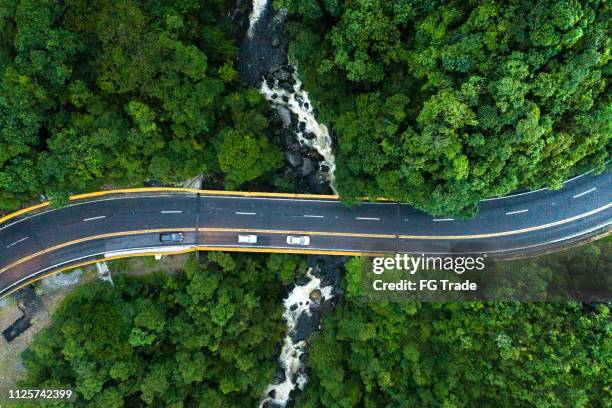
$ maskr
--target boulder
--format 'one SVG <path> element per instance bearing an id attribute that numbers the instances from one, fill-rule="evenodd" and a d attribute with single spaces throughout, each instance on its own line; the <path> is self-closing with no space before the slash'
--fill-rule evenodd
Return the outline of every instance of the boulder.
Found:
<path id="1" fill-rule="evenodd" d="M 314 166 L 312 162 L 308 157 L 304 157 L 302 160 L 302 165 L 299 171 L 301 176 L 307 176 L 313 172 L 314 170 Z"/>
<path id="2" fill-rule="evenodd" d="M 295 152 L 286 152 L 285 155 L 287 160 L 292 167 L 297 167 L 303 164 L 303 160 L 301 156 L 297 153 Z"/>
<path id="3" fill-rule="evenodd" d="M 330 194 L 331 190 L 325 181 L 320 178 L 317 172 L 312 172 L 308 177 L 308 184 L 310 189 L 312 193 L 317 194 Z"/>
<path id="4" fill-rule="evenodd" d="M 286 377 L 285 372 L 281 367 L 278 367 L 275 372 L 274 379 L 274 384 L 279 384 L 285 381 Z"/>
<path id="5" fill-rule="evenodd" d="M 281 80 L 278 82 L 278 86 L 282 89 L 286 90 L 288 92 L 293 92 L 293 84 L 287 80 Z"/>
<path id="6" fill-rule="evenodd" d="M 301 120 L 298 124 L 298 128 L 300 132 L 304 132 L 306 128 L 306 123 L 302 121 Z"/>
<path id="7" fill-rule="evenodd" d="M 286 107 L 282 106 L 277 106 L 277 111 L 280 118 L 283 124 L 283 126 L 288 127 L 291 125 L 291 116 L 290 112 Z"/>
<path id="8" fill-rule="evenodd" d="M 316 303 L 320 303 L 322 298 L 321 290 L 317 289 L 314 289 L 314 290 L 310 292 L 309 297 L 312 301 Z"/>
<path id="9" fill-rule="evenodd" d="M 273 74 L 274 78 L 278 79 L 280 81 L 285 81 L 290 82 L 291 77 L 291 73 L 288 72 L 281 67 L 274 71 Z"/>
<path id="10" fill-rule="evenodd" d="M 312 160 L 317 161 L 321 161 L 325 158 L 315 149 L 310 149 L 308 153 L 308 155 Z"/>
<path id="11" fill-rule="evenodd" d="M 314 133 L 310 132 L 305 132 L 307 133 L 304 133 L 303 137 L 307 139 L 311 140 L 316 138 L 316 135 Z"/>
<path id="12" fill-rule="evenodd" d="M 283 138 L 285 146 L 288 149 L 297 143 L 297 139 L 295 135 L 291 131 L 287 130 L 285 130 L 281 133 L 283 133 Z M 298 149 L 299 151 L 299 147 L 298 145 Z"/>

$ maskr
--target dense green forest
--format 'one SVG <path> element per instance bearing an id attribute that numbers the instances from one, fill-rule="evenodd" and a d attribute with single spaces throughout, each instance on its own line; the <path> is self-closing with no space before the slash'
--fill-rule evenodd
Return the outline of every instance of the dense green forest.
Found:
<path id="1" fill-rule="evenodd" d="M 62 198 L 68 194 L 99 189 L 102 185 L 141 186 L 147 179 L 169 184 L 203 173 L 229 188 L 236 188 L 277 168 L 282 158 L 280 151 L 270 145 L 263 132 L 267 125 L 267 103 L 255 89 L 241 89 L 235 67 L 236 46 L 223 19 L 228 14 L 223 0 L 190 1 L 84 0 L 0 0 L 0 209 L 10 210 L 43 193 L 52 198 Z"/>
<path id="2" fill-rule="evenodd" d="M 359 283 L 363 272 L 359 258 L 353 258 L 347 265 L 344 283 L 345 297 L 333 314 L 326 315 L 320 332 L 313 336 L 309 364 L 312 374 L 307 390 L 298 401 L 297 408 L 330 407 L 513 407 L 607 407 L 612 399 L 610 384 L 612 377 L 612 319 L 609 306 L 597 305 L 586 306 L 572 302 L 456 302 L 384 302 L 364 298 L 365 292 Z M 599 277 L 598 287 L 603 290 L 611 288 L 612 240 L 608 240 L 528 260 L 502 262 L 484 270 L 489 274 L 501 268 L 525 278 L 526 285 L 545 291 L 547 285 L 554 285 L 558 275 L 569 274 L 579 276 L 588 282 L 589 273 Z M 541 284 L 542 271 L 548 271 L 549 281 Z"/>
<path id="3" fill-rule="evenodd" d="M 612 110 L 610 87 L 610 8 L 606 1 L 566 0 L 468 0 L 371 0 L 367 1 L 331 0 L 275 0 L 276 6 L 290 9 L 290 54 L 319 112 L 321 121 L 332 126 L 337 135 L 337 176 L 339 192 L 347 201 L 359 196 L 384 197 L 405 201 L 432 214 L 473 214 L 478 199 L 506 194 L 519 188 L 556 187 L 575 172 L 590 168 L 602 170 L 612 147 Z"/>
<path id="4" fill-rule="evenodd" d="M 586 307 L 578 303 L 460 302 L 398 302 L 364 301 L 358 280 L 362 271 L 357 257 L 347 263 L 347 273 L 340 286 L 344 294 L 335 310 L 325 313 L 321 330 L 310 337 L 308 355 L 309 383 L 297 401 L 296 407 L 537 407 L 605 407 L 611 398 L 612 319 L 608 306 Z M 286 328 L 281 320 L 283 287 L 306 269 L 303 256 L 209 253 L 199 264 L 194 256 L 184 266 L 184 273 L 173 277 L 159 273 L 137 278 L 115 275 L 116 287 L 103 283 L 88 284 L 73 292 L 53 315 L 52 325 L 38 334 L 23 356 L 27 372 L 24 388 L 71 386 L 79 393 L 78 406 L 114 407 L 127 406 L 169 406 L 238 407 L 255 406 L 274 375 L 279 344 Z M 610 271 L 610 240 L 554 255 L 508 264 L 508 268 L 526 275 L 548 267 L 552 274 L 567 269 L 578 274 Z M 121 272 L 121 261 L 116 261 L 111 269 Z"/>
<path id="5" fill-rule="evenodd" d="M 205 261 L 200 264 L 194 256 L 186 263 L 183 274 L 173 278 L 163 274 L 151 274 L 139 279 L 116 275 L 114 288 L 106 283 L 95 283 L 83 286 L 71 293 L 54 314 L 52 325 L 40 332 L 23 357 L 28 371 L 24 385 L 40 388 L 57 388 L 61 385 L 70 385 L 79 395 L 77 406 L 108 408 L 146 406 L 168 407 L 197 406 L 211 408 L 255 406 L 267 384 L 274 376 L 279 344 L 286 328 L 282 318 L 282 259 L 277 255 L 232 255 L 225 253 L 210 253 Z M 301 259 L 296 257 L 293 267 L 297 268 Z M 120 271 L 116 262 L 111 268 Z"/>

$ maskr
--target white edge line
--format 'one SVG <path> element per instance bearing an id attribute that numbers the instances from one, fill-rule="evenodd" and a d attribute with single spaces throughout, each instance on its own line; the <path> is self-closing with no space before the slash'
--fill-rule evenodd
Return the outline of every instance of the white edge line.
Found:
<path id="1" fill-rule="evenodd" d="M 25 277 L 5 288 L 4 291 L 8 291 L 13 287 L 28 279 L 54 268 L 73 262 L 90 257 L 112 253 L 116 253 L 121 251 L 110 251 L 94 254 L 92 254 L 67 261 L 63 262 L 36 272 L 26 277 Z M 449 254 L 447 253 L 438 253 L 432 252 L 426 254 L 428 255 L 449 255 L 476 254 L 486 254 L 493 253 L 510 252 L 549 244 L 559 241 L 557 240 L 522 247 L 500 250 L 477 252 L 466 252 Z M 566 237 L 563 239 L 568 239 L 577 236 L 586 234 L 608 226 L 612 224 L 612 221 L 606 223 L 590 229 L 582 234 L 575 234 L 575 236 Z M 341 251 L 362 253 L 362 250 L 357 251 L 340 249 L 329 249 L 329 251 Z M 236 245 L 197 245 L 204 247 L 204 246 L 211 247 L 222 246 L 233 247 L 241 247 Z M 146 247 L 137 249 L 135 250 L 154 249 L 161 249 L 165 247 Z M 263 248 L 286 249 L 291 249 L 288 247 L 263 247 Z M 181 248 L 196 248 L 197 246 L 190 244 L 190 246 L 185 246 Z M 408 252 L 414 254 L 420 254 L 423 252 Z"/>
<path id="2" fill-rule="evenodd" d="M 376 221 L 380 221 L 380 218 L 368 217 L 356 217 L 357 220 L 367 220 Z"/>
<path id="3" fill-rule="evenodd" d="M 118 253 L 125 252 L 125 250 L 116 250 L 114 251 L 108 251 L 92 254 L 87 255 L 66 261 L 59 263 L 36 272 L 25 277 L 5 288 L 4 287 L 4 291 L 8 291 L 13 287 L 28 279 L 32 278 L 36 276 L 52 269 L 57 268 L 70 263 L 82 260 L 88 258 L 103 255 L 106 257 L 107 254 L 113 254 Z M 145 247 L 141 248 L 132 249 L 135 251 L 152 250 L 161 250 L 168 247 Z M 192 244 L 188 244 L 180 248 L 187 248 L 189 249 L 197 247 Z M 103 260 L 97 260 L 100 261 L 105 261 Z"/>
<path id="4" fill-rule="evenodd" d="M 307 214 L 303 215 L 303 217 L 310 218 L 324 218 L 324 216 L 320 215 L 312 215 Z"/>
<path id="5" fill-rule="evenodd" d="M 161 211 L 162 214 L 179 214 L 183 212 L 179 210 L 167 210 L 165 211 Z"/>
<path id="6" fill-rule="evenodd" d="M 431 221 L 437 222 L 454 221 L 454 219 L 450 218 L 445 218 L 443 219 L 434 219 Z"/>
<path id="7" fill-rule="evenodd" d="M 256 215 L 256 213 L 254 212 L 235 212 L 236 215 Z"/>

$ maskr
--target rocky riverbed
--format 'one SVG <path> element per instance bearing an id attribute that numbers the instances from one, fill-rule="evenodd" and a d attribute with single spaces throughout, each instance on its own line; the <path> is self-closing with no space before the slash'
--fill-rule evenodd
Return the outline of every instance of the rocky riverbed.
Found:
<path id="1" fill-rule="evenodd" d="M 289 62 L 287 56 L 287 39 L 285 33 L 286 10 L 275 11 L 270 1 L 264 0 L 254 0 L 249 16 L 249 26 L 241 43 L 238 56 L 238 67 L 243 79 L 250 85 L 259 89 L 271 104 L 271 124 L 273 128 L 274 142 L 285 151 L 286 165 L 282 171 L 285 178 L 293 181 L 301 192 L 309 192 L 321 194 L 335 193 L 335 160 L 332 149 L 333 141 L 326 126 L 317 122 L 312 104 L 298 77 L 295 69 Z"/>

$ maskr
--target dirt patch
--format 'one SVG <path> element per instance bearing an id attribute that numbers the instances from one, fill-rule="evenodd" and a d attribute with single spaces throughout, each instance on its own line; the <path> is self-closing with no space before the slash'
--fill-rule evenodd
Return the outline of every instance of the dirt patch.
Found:
<path id="1" fill-rule="evenodd" d="M 48 325 L 51 320 L 51 314 L 64 298 L 75 287 L 62 288 L 47 294 L 40 296 L 42 307 L 38 308 L 36 312 L 30 315 L 32 325 L 9 344 L 4 337 L 0 336 L 0 377 L 0 396 L 7 395 L 8 389 L 15 389 L 17 382 L 24 378 L 25 370 L 21 358 L 21 353 L 27 348 L 35 334 Z M 0 312 L 0 332 L 8 327 L 23 314 L 15 302 L 9 302 L 9 304 L 3 307 Z"/>
<path id="2" fill-rule="evenodd" d="M 64 298 L 73 290 L 80 285 L 88 283 L 96 279 L 96 269 L 94 265 L 84 268 L 78 284 L 46 291 L 42 289 L 41 284 L 37 285 L 37 290 L 42 306 L 37 308 L 34 312 L 28 314 L 31 319 L 32 325 L 10 343 L 0 334 L 0 396 L 7 395 L 8 390 L 16 388 L 17 383 L 25 377 L 25 370 L 21 358 L 21 354 L 29 345 L 36 333 L 51 323 L 51 317 L 54 311 Z M 134 276 L 139 276 L 158 271 L 164 271 L 172 275 L 180 272 L 189 255 L 187 254 L 163 256 L 159 261 L 152 257 L 138 257 L 108 262 L 109 268 L 113 276 L 123 273 Z M 7 328 L 24 314 L 13 299 L 7 299 L 0 307 L 0 333 Z"/>

